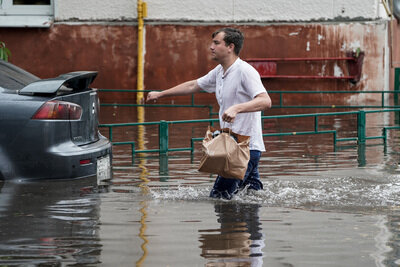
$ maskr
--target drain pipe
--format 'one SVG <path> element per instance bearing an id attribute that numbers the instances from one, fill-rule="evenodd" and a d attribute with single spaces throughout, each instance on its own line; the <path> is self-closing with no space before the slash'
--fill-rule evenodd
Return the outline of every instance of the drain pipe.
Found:
<path id="1" fill-rule="evenodd" d="M 137 8 L 138 26 L 137 63 L 137 88 L 136 103 L 138 104 L 137 109 L 137 120 L 139 123 L 143 123 L 145 119 L 145 114 L 144 116 L 145 111 L 143 106 L 140 105 L 144 103 L 144 65 L 143 61 L 144 61 L 143 57 L 144 53 L 144 25 L 143 18 L 147 17 L 147 12 L 146 3 L 141 0 L 137 0 Z M 139 125 L 138 132 L 138 147 L 140 151 L 145 149 L 144 137 L 145 133 L 144 125 Z"/>
<path id="2" fill-rule="evenodd" d="M 138 28 L 138 46 L 137 54 L 138 52 L 137 61 L 137 89 L 138 91 L 136 100 L 137 104 L 143 104 L 144 98 L 143 90 L 144 72 L 143 53 L 144 45 L 143 46 L 144 38 L 143 39 L 144 31 L 144 20 L 143 20 L 147 15 L 147 7 L 146 3 L 141 0 L 137 0 L 137 6 Z"/>

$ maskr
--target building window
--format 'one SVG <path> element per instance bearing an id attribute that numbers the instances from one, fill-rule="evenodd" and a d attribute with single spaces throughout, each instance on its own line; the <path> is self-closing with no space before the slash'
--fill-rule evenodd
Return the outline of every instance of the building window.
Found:
<path id="1" fill-rule="evenodd" d="M 13 0 L 13 4 L 16 5 L 51 5 L 50 0 L 44 0 L 40 1 L 40 0 L 39 1 L 33 0 Z"/>
<path id="2" fill-rule="evenodd" d="M 52 24 L 54 16 L 54 0 L 0 0 L 0 27 L 48 27 Z"/>

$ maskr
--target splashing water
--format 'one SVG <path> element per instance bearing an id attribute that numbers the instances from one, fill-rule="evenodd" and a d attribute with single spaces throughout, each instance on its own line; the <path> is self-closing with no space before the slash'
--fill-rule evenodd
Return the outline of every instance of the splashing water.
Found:
<path id="1" fill-rule="evenodd" d="M 282 180 L 280 179 L 263 181 L 264 190 L 260 191 L 242 192 L 235 196 L 234 201 L 249 203 L 256 203 L 268 206 L 307 207 L 313 206 L 322 208 L 335 207 L 358 207 L 381 208 L 392 206 L 400 205 L 400 181 L 395 177 L 388 178 L 385 182 L 353 177 L 336 177 L 334 178 L 324 178 L 308 180 Z M 204 186 L 176 186 L 178 187 L 158 188 L 151 188 L 150 193 L 152 198 L 156 200 L 189 200 L 204 201 L 211 200 L 208 196 L 211 188 Z"/>

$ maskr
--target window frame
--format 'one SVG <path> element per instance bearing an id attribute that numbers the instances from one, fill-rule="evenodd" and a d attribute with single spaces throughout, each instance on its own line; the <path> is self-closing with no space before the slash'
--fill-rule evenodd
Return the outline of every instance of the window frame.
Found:
<path id="1" fill-rule="evenodd" d="M 54 4 L 55 0 L 50 0 L 50 5 L 13 5 L 13 0 L 0 0 L 0 27 L 50 27 L 54 20 Z"/>

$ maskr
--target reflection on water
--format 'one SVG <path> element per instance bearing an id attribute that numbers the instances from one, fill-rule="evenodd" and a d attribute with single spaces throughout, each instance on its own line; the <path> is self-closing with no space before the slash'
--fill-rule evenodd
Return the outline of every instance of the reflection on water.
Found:
<path id="1" fill-rule="evenodd" d="M 99 189 L 96 185 L 96 177 L 92 179 L 75 180 L 63 181 L 13 182 L 1 182 L 0 201 L 0 227 L 1 231 L 0 240 L 0 264 L 5 265 L 30 265 L 51 264 L 55 266 L 65 264 L 98 264 L 102 246 L 98 236 L 98 228 L 100 200 L 96 193 Z"/>
<path id="2" fill-rule="evenodd" d="M 201 256 L 208 260 L 205 266 L 220 266 L 224 263 L 224 266 L 262 266 L 262 260 L 263 254 L 262 249 L 264 246 L 264 237 L 259 220 L 258 212 L 260 205 L 254 204 L 248 204 L 217 202 L 214 205 L 218 223 L 220 223 L 220 228 L 214 229 L 198 230 L 201 234 L 199 239 L 202 244 L 201 247 L 202 251 Z"/>
<path id="3" fill-rule="evenodd" d="M 142 248 L 143 253 L 140 259 L 136 262 L 136 266 L 141 266 L 145 260 L 148 254 L 147 247 L 148 240 L 146 236 L 146 232 L 147 224 L 146 226 L 147 214 L 147 203 L 145 200 L 140 202 L 140 205 L 143 207 L 140 209 L 141 215 L 140 224 L 141 224 L 139 236 L 143 241 L 141 245 L 141 250 Z M 147 185 L 149 181 L 147 177 L 148 175 L 148 171 L 146 167 L 146 159 L 139 154 L 139 167 L 141 170 L 139 177 L 143 183 L 140 183 L 139 187 L 143 190 L 144 194 L 148 193 L 148 187 Z M 145 134 L 145 129 L 143 125 L 138 125 L 138 150 L 145 150 L 145 144 L 144 140 Z M 144 107 L 137 107 L 138 113 L 138 122 L 144 122 Z"/>
<path id="4" fill-rule="evenodd" d="M 387 227 L 391 234 L 391 236 L 388 241 L 387 245 L 391 248 L 388 252 L 386 257 L 383 258 L 383 263 L 384 261 L 385 266 L 400 266 L 400 226 L 400 210 L 398 209 L 397 209 L 389 215 L 388 216 L 388 220 Z"/>

